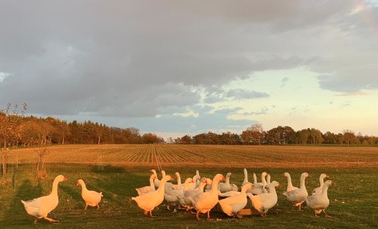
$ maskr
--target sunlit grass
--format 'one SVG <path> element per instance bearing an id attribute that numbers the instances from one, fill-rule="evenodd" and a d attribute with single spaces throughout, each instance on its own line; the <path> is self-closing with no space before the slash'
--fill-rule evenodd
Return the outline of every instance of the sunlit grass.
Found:
<path id="1" fill-rule="evenodd" d="M 327 173 L 338 184 L 329 188 L 329 196 L 331 203 L 327 212 L 334 217 L 330 218 L 320 217 L 316 218 L 308 208 L 301 212 L 294 210 L 282 194 L 287 182 L 282 175 L 285 170 L 292 174 L 294 185 L 298 186 L 300 173 L 305 170 L 301 168 L 281 169 L 280 168 L 268 169 L 260 168 L 256 169 L 248 167 L 251 179 L 252 172 L 260 173 L 266 170 L 272 175 L 272 180 L 280 181 L 281 187 L 278 191 L 279 199 L 278 205 L 270 210 L 267 217 L 262 218 L 256 214 L 240 219 L 227 218 L 218 208 L 214 209 L 211 214 L 213 220 L 207 221 L 204 215 L 201 216 L 202 220 L 197 223 L 195 216 L 183 211 L 173 212 L 166 210 L 165 205 L 161 206 L 153 211 L 154 218 L 145 217 L 142 212 L 130 198 L 136 195 L 135 187 L 148 185 L 149 171 L 150 167 L 116 167 L 106 166 L 102 172 L 97 166 L 64 164 L 47 166 L 49 178 L 41 181 L 36 179 L 33 166 L 29 165 L 22 165 L 18 170 L 10 167 L 8 175 L 0 179 L 1 183 L 0 190 L 0 222 L 1 228 L 239 228 L 243 227 L 248 228 L 376 228 L 378 224 L 378 189 L 376 182 L 378 175 L 375 168 L 312 168 L 306 169 L 313 177 L 307 181 L 308 190 L 310 191 L 318 185 L 318 176 L 323 172 Z M 31 216 L 27 215 L 20 201 L 22 199 L 27 200 L 50 193 L 53 178 L 60 174 L 66 176 L 69 180 L 60 184 L 59 191 L 60 204 L 50 216 L 61 221 L 57 224 L 51 224 L 41 219 L 35 226 Z M 233 174 L 231 182 L 240 185 L 243 180 L 242 169 L 238 168 L 210 167 L 163 167 L 170 175 L 179 170 L 183 178 L 192 177 L 198 168 L 202 176 L 212 177 L 216 173 L 224 174 L 230 170 Z M 83 179 L 87 184 L 88 189 L 102 191 L 104 195 L 100 210 L 93 208 L 84 211 L 85 206 L 80 195 L 80 187 L 75 185 L 78 179 Z"/>

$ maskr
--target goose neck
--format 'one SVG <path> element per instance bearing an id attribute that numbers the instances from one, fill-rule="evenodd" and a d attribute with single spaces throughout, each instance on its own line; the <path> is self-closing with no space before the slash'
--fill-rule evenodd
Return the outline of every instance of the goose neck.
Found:
<path id="1" fill-rule="evenodd" d="M 319 179 L 320 186 L 323 186 L 324 184 L 324 178 L 322 175 Z"/>
<path id="2" fill-rule="evenodd" d="M 323 196 L 327 196 L 329 186 L 327 185 L 323 185 L 321 195 Z"/>
<path id="3" fill-rule="evenodd" d="M 254 184 L 257 184 L 257 176 L 254 172 L 253 175 Z"/>
<path id="4" fill-rule="evenodd" d="M 305 181 L 306 177 L 302 176 L 300 180 L 300 187 L 301 189 L 305 189 Z"/>
<path id="5" fill-rule="evenodd" d="M 56 196 L 58 196 L 58 190 L 57 192 L 58 188 L 59 181 L 55 180 L 54 181 L 52 186 L 52 190 L 51 195 Z"/>

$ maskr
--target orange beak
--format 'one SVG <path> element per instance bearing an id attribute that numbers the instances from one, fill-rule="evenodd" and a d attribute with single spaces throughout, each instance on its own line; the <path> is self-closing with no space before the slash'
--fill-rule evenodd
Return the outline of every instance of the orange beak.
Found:
<path id="1" fill-rule="evenodd" d="M 67 178 L 65 177 L 64 176 L 63 181 L 67 181 Z"/>

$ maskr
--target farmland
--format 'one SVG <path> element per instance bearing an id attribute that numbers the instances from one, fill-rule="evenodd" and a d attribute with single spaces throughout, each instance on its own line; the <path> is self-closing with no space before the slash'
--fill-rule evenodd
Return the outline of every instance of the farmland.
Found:
<path id="1" fill-rule="evenodd" d="M 0 228 L 165 228 L 310 228 L 376 228 L 378 224 L 378 188 L 376 184 L 378 177 L 378 149 L 373 147 L 343 147 L 259 146 L 208 146 L 174 145 L 67 145 L 47 147 L 46 164 L 48 178 L 40 180 L 36 179 L 35 170 L 38 149 L 23 149 L 9 151 L 9 161 L 8 174 L 0 179 Z M 248 168 L 250 181 L 252 177 L 252 172 L 259 174 L 264 171 L 270 172 L 273 180 L 278 180 L 282 186 L 278 189 L 279 203 L 270 210 L 267 217 L 263 218 L 256 213 L 243 219 L 228 218 L 217 207 L 211 211 L 212 220 L 208 222 L 203 214 L 201 222 L 197 222 L 194 215 L 184 211 L 171 212 L 166 209 L 164 204 L 153 211 L 154 218 L 145 217 L 142 212 L 130 198 L 136 195 L 135 188 L 148 185 L 149 168 L 162 168 L 172 175 L 179 170 L 183 179 L 193 176 L 197 168 L 202 176 L 212 177 L 217 173 L 225 174 L 230 171 L 233 175 L 231 182 L 240 186 L 243 180 L 242 167 Z M 286 181 L 282 175 L 286 171 L 292 174 L 294 185 L 298 186 L 299 175 L 305 170 L 313 176 L 305 182 L 309 191 L 318 186 L 318 177 L 322 172 L 327 173 L 336 184 L 329 189 L 329 196 L 331 203 L 327 211 L 333 218 L 314 217 L 309 208 L 301 212 L 292 209 L 290 204 L 282 194 L 286 187 Z M 60 173 L 68 178 L 68 182 L 62 182 L 59 186 L 59 195 L 60 203 L 50 216 L 61 221 L 57 224 L 51 224 L 43 220 L 33 225 L 33 219 L 25 213 L 20 200 L 27 200 L 50 193 L 53 178 Z M 104 195 L 100 210 L 90 208 L 86 212 L 80 194 L 80 187 L 75 186 L 77 179 L 84 179 L 89 189 L 102 191 Z M 18 155 L 19 169 L 15 167 L 15 155 Z"/>
<path id="2" fill-rule="evenodd" d="M 160 165 L 163 166 L 188 165 L 193 166 L 222 166 L 239 168 L 246 167 L 274 168 L 323 167 L 335 167 L 378 166 L 378 147 L 327 147 L 305 146 L 229 146 L 207 145 L 159 145 L 69 145 L 52 146 L 47 148 L 48 152 L 46 159 L 46 163 L 67 163 L 90 164 L 102 163 L 106 165 L 152 166 Z M 38 149 L 21 149 L 13 150 L 9 157 L 9 162 L 15 162 L 15 154 L 18 154 L 20 163 L 33 163 L 37 161 L 36 154 Z"/>

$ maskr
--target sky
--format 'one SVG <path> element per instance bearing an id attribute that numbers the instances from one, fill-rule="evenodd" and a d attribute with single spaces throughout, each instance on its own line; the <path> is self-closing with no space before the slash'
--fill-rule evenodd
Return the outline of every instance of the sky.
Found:
<path id="1" fill-rule="evenodd" d="M 239 133 L 258 122 L 267 130 L 282 125 L 290 126 L 295 130 L 310 128 L 340 133 L 347 129 L 365 135 L 378 135 L 378 7 L 378 0 L 319 0 L 315 1 L 301 0 L 280 1 L 274 0 L 137 0 L 34 0 L 0 0 L 0 108 L 4 109 L 7 103 L 28 105 L 27 114 L 44 117 L 50 116 L 69 121 L 75 120 L 82 121 L 89 120 L 120 128 L 135 127 L 143 133 L 152 132 L 166 138 L 193 135 L 210 131 L 220 133 L 228 131 Z"/>

